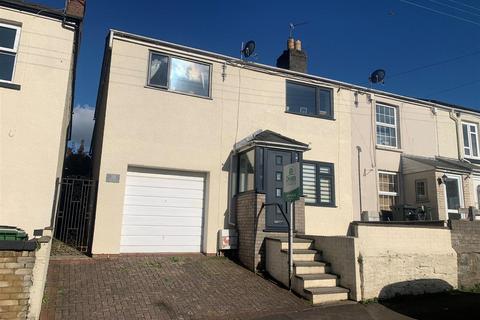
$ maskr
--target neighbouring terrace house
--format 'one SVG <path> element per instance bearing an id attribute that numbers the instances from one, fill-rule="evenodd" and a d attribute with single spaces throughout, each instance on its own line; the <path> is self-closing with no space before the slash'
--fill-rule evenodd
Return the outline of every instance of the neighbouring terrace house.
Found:
<path id="1" fill-rule="evenodd" d="M 350 298 L 356 300 L 391 296 L 397 293 L 426 292 L 458 287 L 457 253 L 452 245 L 452 231 L 444 225 L 450 214 L 465 213 L 464 207 L 473 206 L 476 166 L 473 158 L 478 156 L 478 113 L 461 107 L 406 97 L 307 74 L 307 57 L 299 40 L 288 39 L 286 49 L 277 60 L 276 68 L 121 31 L 111 30 L 107 37 L 96 111 L 96 121 L 92 145 L 94 175 L 99 180 L 92 254 L 97 255 L 144 253 L 218 253 L 217 232 L 222 229 L 238 230 L 238 259 L 251 271 L 264 270 L 283 284 L 289 285 L 286 253 L 287 209 L 283 200 L 282 168 L 285 164 L 301 162 L 303 197 L 295 203 L 293 224 L 296 235 L 294 246 L 294 276 L 291 283 L 295 291 L 316 303 Z M 412 218 L 427 220 L 413 223 L 403 209 L 408 204 L 415 207 L 424 206 L 423 214 L 415 213 Z M 413 239 L 417 245 L 411 246 L 406 239 Z M 462 130 L 467 130 L 464 143 Z"/>
<path id="2" fill-rule="evenodd" d="M 51 235 L 52 221 L 55 209 L 57 184 L 62 174 L 66 143 L 69 137 L 75 73 L 85 1 L 66 0 L 66 9 L 55 9 L 23 1 L 1 0 L 0 5 L 0 205 L 0 225 L 14 226 L 25 230 L 30 238 Z M 12 269 L 2 263 L 1 275 L 5 278 L 0 287 L 1 299 L 0 318 L 8 318 L 11 313 L 27 316 L 23 309 L 28 307 L 21 299 L 29 299 L 28 316 L 34 318 L 39 315 L 50 250 L 48 237 L 44 237 L 40 250 L 32 253 L 25 260 L 25 268 L 33 268 L 31 280 L 16 282 Z M 8 242 L 0 241 L 4 261 L 9 262 L 17 253 L 9 251 Z M 15 294 L 19 290 L 25 296 L 19 300 L 5 298 L 4 292 Z M 29 271 L 22 270 L 23 274 L 29 276 Z M 28 288 L 21 288 L 22 284 Z"/>

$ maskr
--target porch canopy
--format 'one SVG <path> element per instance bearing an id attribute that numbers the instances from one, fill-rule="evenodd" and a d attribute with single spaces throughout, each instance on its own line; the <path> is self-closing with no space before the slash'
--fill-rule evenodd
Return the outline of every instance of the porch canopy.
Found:
<path id="1" fill-rule="evenodd" d="M 480 166 L 469 162 L 465 160 L 461 160 L 450 158 L 437 156 L 435 157 L 425 157 L 409 155 L 402 155 L 402 170 L 404 174 L 414 173 L 429 170 L 435 169 L 437 171 L 444 171 L 467 174 L 477 173 L 480 174 Z"/>
<path id="2" fill-rule="evenodd" d="M 259 130 L 257 131 L 238 142 L 234 146 L 234 151 L 239 152 L 248 149 L 254 146 L 276 148 L 299 151 L 303 152 L 310 149 L 309 145 L 307 144 L 285 136 L 270 130 Z"/>

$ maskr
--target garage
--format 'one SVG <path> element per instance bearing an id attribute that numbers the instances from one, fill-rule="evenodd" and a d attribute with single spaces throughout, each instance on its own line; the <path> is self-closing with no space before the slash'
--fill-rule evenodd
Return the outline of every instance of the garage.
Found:
<path id="1" fill-rule="evenodd" d="M 126 180 L 120 249 L 120 253 L 187 252 L 201 252 L 202 235 L 204 211 L 204 192 L 205 178 L 203 174 L 172 171 L 162 171 L 140 168 L 128 169 Z"/>

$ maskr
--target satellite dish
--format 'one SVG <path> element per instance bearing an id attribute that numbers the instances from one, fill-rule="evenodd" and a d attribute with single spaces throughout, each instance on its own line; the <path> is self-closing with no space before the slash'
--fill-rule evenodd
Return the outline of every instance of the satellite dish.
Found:
<path id="1" fill-rule="evenodd" d="M 255 41 L 251 40 L 247 42 L 246 42 L 241 52 L 244 57 L 246 58 L 250 57 L 253 53 L 255 49 Z"/>
<path id="2" fill-rule="evenodd" d="M 384 81 L 386 74 L 385 70 L 381 69 L 377 69 L 370 75 L 369 80 L 370 82 L 374 84 L 379 83 L 384 83 Z"/>

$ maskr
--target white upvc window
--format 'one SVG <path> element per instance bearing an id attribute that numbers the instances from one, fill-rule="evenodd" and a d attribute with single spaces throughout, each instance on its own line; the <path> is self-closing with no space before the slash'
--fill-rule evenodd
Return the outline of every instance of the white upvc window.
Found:
<path id="1" fill-rule="evenodd" d="M 392 211 L 391 206 L 397 205 L 398 197 L 398 177 L 397 173 L 383 171 L 379 171 L 378 176 L 379 203 L 380 210 L 387 211 Z"/>
<path id="2" fill-rule="evenodd" d="M 398 146 L 397 121 L 396 108 L 394 107 L 380 104 L 376 104 L 376 131 L 377 145 L 387 146 L 388 147 L 397 148 Z"/>
<path id="3" fill-rule="evenodd" d="M 464 151 L 465 157 L 472 158 L 479 158 L 478 141 L 478 125 L 473 123 L 469 123 L 463 122 L 462 125 L 463 133 L 464 147 Z"/>
<path id="4" fill-rule="evenodd" d="M 0 23 L 0 81 L 7 82 L 12 82 L 14 74 L 19 41 L 21 28 L 20 26 L 11 25 L 3 23 Z"/>

